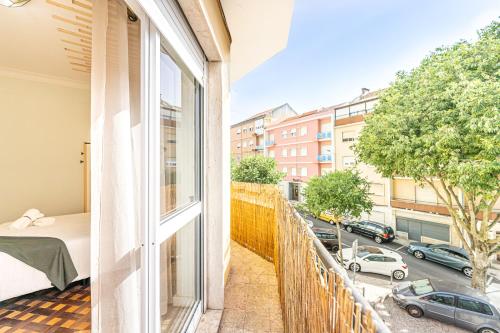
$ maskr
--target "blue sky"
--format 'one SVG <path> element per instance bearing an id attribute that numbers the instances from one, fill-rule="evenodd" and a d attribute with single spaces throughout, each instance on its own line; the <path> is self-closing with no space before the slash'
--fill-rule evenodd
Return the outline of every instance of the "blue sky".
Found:
<path id="1" fill-rule="evenodd" d="M 500 0 L 295 0 L 295 8 L 287 48 L 235 83 L 231 89 L 231 123 L 239 121 L 255 113 L 287 102 L 299 113 L 349 100 L 359 94 L 362 87 L 376 89 L 388 86 L 398 70 L 408 70 L 418 65 L 421 59 L 435 48 L 463 39 L 472 39 L 477 36 L 476 32 L 500 15 Z"/>

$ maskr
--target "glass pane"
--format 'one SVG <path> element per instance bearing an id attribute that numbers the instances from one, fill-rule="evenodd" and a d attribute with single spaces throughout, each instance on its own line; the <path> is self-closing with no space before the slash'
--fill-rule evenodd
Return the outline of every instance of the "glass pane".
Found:
<path id="1" fill-rule="evenodd" d="M 190 314 L 200 299 L 200 289 L 199 248 L 198 217 L 179 230 L 172 236 L 161 244 L 160 249 L 160 298 L 161 332 L 179 332 L 183 330 L 183 326 L 190 318 Z"/>
<path id="2" fill-rule="evenodd" d="M 160 135 L 161 143 L 160 148 L 161 192 L 160 196 L 161 202 L 161 215 L 163 216 L 176 209 L 187 205 L 195 201 L 196 197 L 197 178 L 196 177 L 198 158 L 196 158 L 198 132 L 197 127 L 197 117 L 199 106 L 197 102 L 197 84 L 193 76 L 180 62 L 170 55 L 166 41 L 162 37 L 161 41 L 160 64 L 160 117 Z"/>

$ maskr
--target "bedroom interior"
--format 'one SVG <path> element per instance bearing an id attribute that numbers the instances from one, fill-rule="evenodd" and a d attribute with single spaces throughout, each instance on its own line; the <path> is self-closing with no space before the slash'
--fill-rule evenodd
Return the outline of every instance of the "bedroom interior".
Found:
<path id="1" fill-rule="evenodd" d="M 57 328 L 59 332 L 90 331 L 90 325 L 90 222 L 90 145 L 91 101 L 90 78 L 91 50 L 91 1 L 85 0 L 75 6 L 71 1 L 33 0 L 24 3 L 19 7 L 8 7 L 9 1 L 0 1 L 0 40 L 2 47 L 0 54 L 0 163 L 2 171 L 0 175 L 0 296 L 0 332 L 8 332 L 20 330 L 42 332 Z M 66 258 L 57 260 L 56 267 L 51 259 L 61 255 Z"/>

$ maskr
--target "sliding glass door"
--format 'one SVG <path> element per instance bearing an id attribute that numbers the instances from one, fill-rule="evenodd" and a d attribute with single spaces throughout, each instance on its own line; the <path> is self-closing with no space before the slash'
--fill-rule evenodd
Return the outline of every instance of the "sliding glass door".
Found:
<path id="1" fill-rule="evenodd" d="M 150 31 L 151 57 L 151 87 L 150 144 L 150 198 L 151 204 L 150 225 L 150 320 L 155 327 L 149 331 L 166 333 L 191 331 L 201 314 L 202 278 L 202 234 L 201 141 L 202 94 L 202 86 L 175 51 L 169 41 L 153 26 Z"/>

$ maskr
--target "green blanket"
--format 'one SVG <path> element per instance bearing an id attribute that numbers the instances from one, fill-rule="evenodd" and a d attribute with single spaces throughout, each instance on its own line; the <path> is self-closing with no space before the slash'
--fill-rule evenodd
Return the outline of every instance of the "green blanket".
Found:
<path id="1" fill-rule="evenodd" d="M 47 237 L 16 237 L 0 236 L 0 252 L 4 252 L 32 267 L 45 273 L 51 283 L 60 290 L 64 290 L 66 286 L 76 278 L 78 274 L 65 243 L 61 240 L 57 238 Z M 5 267 L 1 269 L 9 269 Z"/>

